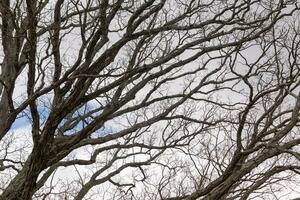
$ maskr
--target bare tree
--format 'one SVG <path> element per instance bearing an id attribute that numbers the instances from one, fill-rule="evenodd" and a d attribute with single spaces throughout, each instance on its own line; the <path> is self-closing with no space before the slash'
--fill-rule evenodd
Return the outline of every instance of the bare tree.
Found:
<path id="1" fill-rule="evenodd" d="M 299 4 L 298 0 L 136 0 L 53 0 L 1 0 L 0 4 L 1 25 L 0 124 L 0 176 L 1 200 L 52 199 L 162 199 L 167 200 L 218 199 L 261 199 L 290 198 L 283 196 L 296 189 L 300 171 L 299 135 L 300 87 L 300 45 Z M 27 119 L 30 125 L 16 130 L 14 125 Z"/>

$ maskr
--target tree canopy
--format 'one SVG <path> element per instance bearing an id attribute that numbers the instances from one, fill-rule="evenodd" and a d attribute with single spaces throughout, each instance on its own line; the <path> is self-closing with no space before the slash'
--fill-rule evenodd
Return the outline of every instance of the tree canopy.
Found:
<path id="1" fill-rule="evenodd" d="M 0 200 L 59 199 L 182 200 L 278 199 L 295 198 L 300 178 L 299 126 L 300 96 L 300 49 L 299 2 L 294 0 L 78 0 L 0 0 L 1 29 L 0 70 Z"/>

